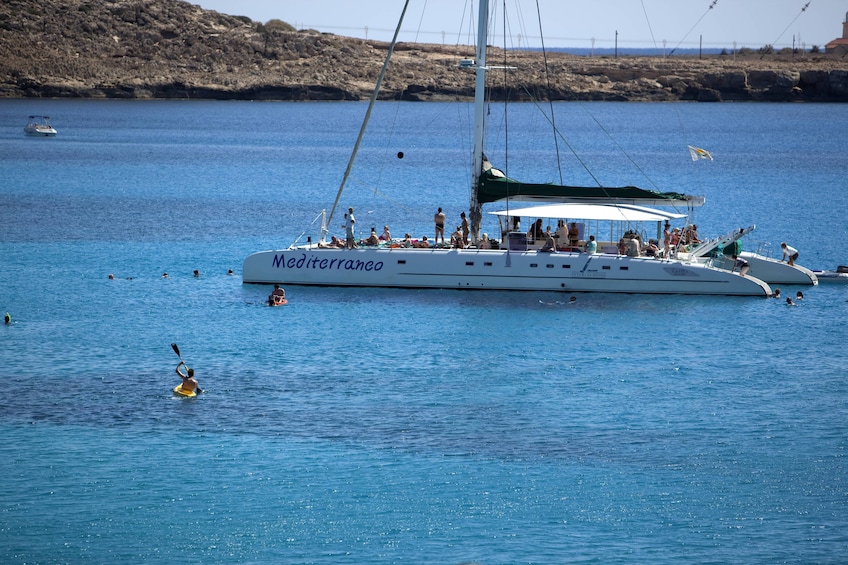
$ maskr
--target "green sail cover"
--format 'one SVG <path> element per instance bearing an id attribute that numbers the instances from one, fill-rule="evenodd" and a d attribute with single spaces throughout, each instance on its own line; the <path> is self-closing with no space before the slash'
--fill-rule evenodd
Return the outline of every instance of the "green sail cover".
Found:
<path id="1" fill-rule="evenodd" d="M 634 186 L 618 187 L 588 187 L 564 186 L 553 184 L 543 184 L 523 183 L 510 178 L 491 173 L 494 169 L 490 169 L 483 172 L 479 180 L 477 197 L 480 204 L 490 203 L 506 199 L 520 199 L 524 197 L 530 199 L 534 197 L 547 198 L 608 200 L 612 202 L 624 200 L 641 201 L 668 201 L 669 206 L 683 201 L 690 202 L 692 197 L 684 194 L 672 192 L 660 192 L 639 188 Z"/>

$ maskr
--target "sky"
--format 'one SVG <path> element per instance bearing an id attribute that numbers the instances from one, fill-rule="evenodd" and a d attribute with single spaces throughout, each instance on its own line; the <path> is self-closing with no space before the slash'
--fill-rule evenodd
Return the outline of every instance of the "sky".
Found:
<path id="1" fill-rule="evenodd" d="M 842 25 L 848 11 L 848 0 L 509 0 L 507 23 L 508 47 L 540 47 L 542 35 L 546 47 L 613 48 L 617 41 L 620 48 L 655 48 L 660 51 L 678 48 L 697 48 L 702 40 L 704 48 L 757 48 L 767 45 L 786 47 L 820 47 L 842 35 Z M 232 15 L 247 16 L 256 21 L 282 20 L 300 29 L 308 28 L 353 37 L 390 40 L 396 27 L 404 0 L 188 0 L 205 8 Z M 399 38 L 403 41 L 454 44 L 472 44 L 476 22 L 477 0 L 411 0 Z M 501 38 L 504 26 L 501 15 L 503 1 L 498 1 L 496 27 Z M 536 13 L 537 3 L 542 16 L 541 34 Z M 503 39 L 490 39 L 491 44 L 504 45 Z"/>

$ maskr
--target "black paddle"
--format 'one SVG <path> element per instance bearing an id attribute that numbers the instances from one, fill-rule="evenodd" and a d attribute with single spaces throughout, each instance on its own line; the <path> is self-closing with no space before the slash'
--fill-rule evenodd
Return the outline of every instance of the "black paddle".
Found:
<path id="1" fill-rule="evenodd" d="M 180 361 L 184 363 L 184 362 L 181 357 L 179 349 L 176 343 L 171 343 L 171 346 L 180 359 Z"/>

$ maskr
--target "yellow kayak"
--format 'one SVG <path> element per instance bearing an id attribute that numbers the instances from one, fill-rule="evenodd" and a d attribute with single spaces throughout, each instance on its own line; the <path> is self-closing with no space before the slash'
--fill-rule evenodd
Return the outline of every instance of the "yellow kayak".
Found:
<path id="1" fill-rule="evenodd" d="M 182 388 L 182 384 L 178 384 L 173 390 L 174 394 L 184 397 L 190 398 L 196 396 L 195 391 L 185 390 Z"/>

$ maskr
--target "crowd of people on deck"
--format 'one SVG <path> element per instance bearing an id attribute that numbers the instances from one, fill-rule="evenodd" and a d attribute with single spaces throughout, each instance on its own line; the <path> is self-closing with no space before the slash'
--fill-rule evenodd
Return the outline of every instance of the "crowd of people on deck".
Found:
<path id="1" fill-rule="evenodd" d="M 479 249 L 497 249 L 501 242 L 489 238 L 487 232 L 473 245 L 469 238 L 470 232 L 469 222 L 465 212 L 460 212 L 459 223 L 447 240 L 445 234 L 446 215 L 440 206 L 434 215 L 435 237 L 431 242 L 426 234 L 419 239 L 412 237 L 410 233 L 405 233 L 403 239 L 394 239 L 388 225 L 384 225 L 382 232 L 378 235 L 376 227 L 371 227 L 369 237 L 357 240 L 354 208 L 350 207 L 344 217 L 345 240 L 340 239 L 333 235 L 328 242 L 322 241 L 317 246 L 324 248 L 354 249 L 360 246 L 370 247 L 385 246 L 399 248 L 448 248 L 461 249 L 474 246 Z M 662 234 L 662 245 L 658 239 L 649 238 L 646 243 L 637 231 L 628 230 L 620 239 L 617 245 L 605 246 L 602 251 L 632 257 L 675 258 L 680 251 L 689 252 L 703 242 L 696 224 L 688 224 L 682 228 L 673 226 L 666 219 Z M 594 234 L 583 239 L 583 224 L 558 219 L 556 231 L 552 231 L 550 224 L 543 229 L 543 219 L 538 218 L 530 227 L 526 233 L 527 242 L 544 252 L 570 251 L 594 254 L 599 252 L 598 242 Z M 783 253 L 782 260 L 793 266 L 799 255 L 796 249 L 783 242 L 781 246 Z M 507 217 L 508 231 L 522 233 L 520 226 L 520 216 Z M 735 269 L 744 275 L 748 265 L 743 265 L 744 260 L 734 256 Z"/>

